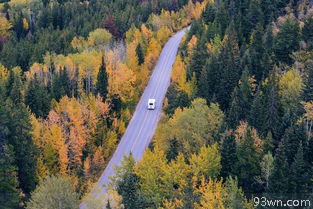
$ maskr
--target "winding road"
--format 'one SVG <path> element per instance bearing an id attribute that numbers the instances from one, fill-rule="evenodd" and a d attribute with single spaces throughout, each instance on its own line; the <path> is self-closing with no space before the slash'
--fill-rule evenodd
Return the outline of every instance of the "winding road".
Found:
<path id="1" fill-rule="evenodd" d="M 105 193 L 105 187 L 101 185 L 107 185 L 109 182 L 109 177 L 114 175 L 114 167 L 120 165 L 124 155 L 128 155 L 131 151 L 136 161 L 141 159 L 153 136 L 162 112 L 162 106 L 170 81 L 172 66 L 175 61 L 179 45 L 181 40 L 188 28 L 180 31 L 171 37 L 164 47 L 162 51 L 151 76 L 149 82 L 142 95 L 131 120 L 117 148 L 110 161 L 97 183 L 96 187 L 101 188 L 101 190 L 93 190 L 89 195 L 95 196 L 100 195 L 98 192 Z M 148 98 L 152 98 L 156 99 L 156 106 L 155 110 L 148 110 L 147 107 Z M 81 209 L 87 209 L 83 202 L 80 206 Z"/>

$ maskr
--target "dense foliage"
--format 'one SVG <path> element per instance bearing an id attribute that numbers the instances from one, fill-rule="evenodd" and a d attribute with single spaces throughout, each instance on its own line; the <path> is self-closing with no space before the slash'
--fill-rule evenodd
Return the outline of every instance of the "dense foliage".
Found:
<path id="1" fill-rule="evenodd" d="M 44 204 L 49 208 L 54 208 L 58 205 L 76 208 L 78 203 L 91 189 L 103 171 L 124 132 L 132 113 L 147 82 L 163 46 L 172 34 L 199 18 L 205 3 L 186 1 L 110 1 L 104 2 L 59 1 L 27 2 L 12 1 L 7 4 L 1 4 L 0 25 L 0 163 L 0 206 L 6 208 L 42 208 Z M 121 196 L 113 189 L 106 197 L 98 200 L 85 200 L 90 209 L 104 207 L 122 208 Z M 61 197 L 64 192 L 68 197 Z"/>
<path id="2" fill-rule="evenodd" d="M 254 208 L 247 200 L 254 195 L 267 197 L 269 199 L 304 199 L 312 197 L 312 112 L 313 108 L 312 91 L 312 64 L 313 58 L 312 43 L 312 1 L 297 1 L 225 0 L 206 5 L 200 19 L 194 22 L 182 45 L 173 68 L 172 81 L 165 100 L 164 115 L 158 127 L 152 144 L 140 163 L 128 167 L 124 166 L 124 176 L 116 183 L 118 191 L 123 196 L 123 202 L 126 207 L 144 202 L 145 207 L 158 208 Z M 212 149 L 206 154 L 206 149 Z M 125 185 L 130 185 L 126 190 Z M 134 198 L 129 198 L 130 193 Z"/>

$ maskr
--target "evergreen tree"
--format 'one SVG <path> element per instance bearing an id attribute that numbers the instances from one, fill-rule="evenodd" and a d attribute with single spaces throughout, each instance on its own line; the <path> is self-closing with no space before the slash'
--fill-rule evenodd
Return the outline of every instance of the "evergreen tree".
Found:
<path id="1" fill-rule="evenodd" d="M 287 160 L 287 162 L 291 165 L 292 162 L 298 150 L 300 142 L 302 144 L 306 144 L 306 134 L 304 129 L 302 125 L 294 125 L 286 129 L 286 130 L 282 140 L 283 140 L 285 151 L 284 150 Z"/>
<path id="2" fill-rule="evenodd" d="M 313 101 L 313 61 L 308 61 L 308 62 L 305 67 L 305 75 L 306 73 L 305 85 L 303 93 L 304 100 L 308 102 L 309 101 Z"/>
<path id="3" fill-rule="evenodd" d="M 253 28 L 258 24 L 263 25 L 263 12 L 261 6 L 261 0 L 251 0 L 250 3 L 248 10 L 246 25 L 243 25 L 243 34 L 247 41 L 249 38 L 249 36 Z"/>
<path id="4" fill-rule="evenodd" d="M 307 167 L 304 160 L 304 156 L 302 142 L 300 142 L 296 155 L 294 156 L 294 160 L 291 165 L 290 168 L 289 190 L 289 193 L 294 194 L 304 194 L 308 192 L 308 184 L 310 180 L 309 176 L 307 172 Z"/>
<path id="5" fill-rule="evenodd" d="M 37 181 L 36 176 L 36 160 L 36 148 L 33 143 L 31 134 L 32 126 L 30 122 L 29 113 L 26 107 L 23 103 L 19 104 L 14 103 L 10 100 L 7 101 L 6 109 L 9 113 L 8 128 L 9 132 L 8 139 L 8 143 L 13 146 L 16 158 L 16 163 L 18 167 L 18 178 L 20 183 L 20 187 L 25 193 L 29 194 L 35 187 Z"/>
<path id="6" fill-rule="evenodd" d="M 52 84 L 51 82 L 52 87 L 51 88 L 52 93 L 52 97 L 58 101 L 65 95 L 69 97 L 73 96 L 70 94 L 72 93 L 70 87 L 71 87 L 70 80 L 69 76 L 65 67 L 64 68 L 59 70 L 59 72 L 58 72 L 53 75 Z"/>
<path id="7" fill-rule="evenodd" d="M 239 183 L 243 188 L 245 192 L 249 193 L 256 192 L 258 191 L 256 187 L 254 186 L 255 184 L 255 180 L 258 175 L 260 175 L 260 169 L 259 165 L 260 159 L 260 154 L 257 152 L 253 137 L 252 136 L 251 128 L 248 128 L 241 142 L 237 145 L 236 154 L 237 160 L 234 165 L 234 173 L 237 175 Z"/>
<path id="8" fill-rule="evenodd" d="M 312 49 L 313 45 L 313 33 L 312 35 L 313 27 L 313 17 L 308 18 L 305 22 L 305 24 L 303 28 L 302 29 L 302 37 L 306 42 L 308 45 L 309 49 Z"/>
<path id="9" fill-rule="evenodd" d="M 208 98 L 208 89 L 209 91 L 208 82 L 207 69 L 204 67 L 203 67 L 200 74 L 199 81 L 197 87 L 199 97 L 201 97 L 207 100 L 208 101 L 209 101 Z"/>
<path id="10" fill-rule="evenodd" d="M 221 166 L 222 164 L 221 172 L 221 176 L 226 179 L 229 176 L 233 174 L 233 167 L 236 161 L 237 161 L 236 150 L 236 143 L 233 135 L 226 136 L 222 143 L 221 148 Z"/>
<path id="11" fill-rule="evenodd" d="M 265 120 L 263 125 L 264 129 L 263 135 L 268 133 L 270 130 L 273 135 L 273 141 L 276 148 L 279 143 L 279 139 L 280 139 L 282 135 L 281 130 L 281 118 L 282 112 L 281 103 L 280 105 L 278 90 L 279 92 L 278 80 L 278 76 L 276 70 L 274 70 L 270 75 L 268 79 L 268 83 L 266 85 L 264 89 L 265 103 L 265 110 L 264 114 Z"/>
<path id="12" fill-rule="evenodd" d="M 25 104 L 30 107 L 30 108 L 34 114 L 38 117 L 45 117 L 48 113 L 50 109 L 50 100 L 47 88 L 43 85 L 39 83 L 41 82 L 37 79 L 36 75 L 35 78 L 30 81 L 25 97 Z"/>
<path id="13" fill-rule="evenodd" d="M 139 43 L 136 48 L 136 52 L 138 60 L 138 64 L 141 65 L 144 63 L 145 59 L 141 44 Z"/>
<path id="14" fill-rule="evenodd" d="M 145 203 L 142 196 L 141 196 L 139 191 L 140 187 L 139 182 L 139 177 L 135 174 L 134 169 L 135 161 L 131 153 L 128 157 L 124 157 L 124 161 L 122 163 L 121 167 L 117 168 L 116 173 L 117 179 L 116 177 L 115 185 L 117 189 L 117 191 L 122 197 L 122 203 L 126 209 L 139 208 L 137 209 L 144 208 L 145 208 Z"/>
<path id="15" fill-rule="evenodd" d="M 221 73 L 220 81 L 218 85 L 218 90 L 216 94 L 218 103 L 220 104 L 222 110 L 226 110 L 229 106 L 230 100 L 230 96 L 238 82 L 241 74 L 240 63 L 240 55 L 236 32 L 234 26 L 234 22 L 232 22 L 228 28 L 226 34 L 224 38 L 224 44 L 222 47 L 219 58 L 219 69 Z"/>
<path id="16" fill-rule="evenodd" d="M 275 39 L 274 51 L 275 51 L 276 58 L 278 62 L 282 62 L 287 64 L 291 64 L 292 60 L 290 56 L 292 52 L 293 52 L 299 49 L 300 33 L 300 27 L 298 21 L 294 21 L 289 18 L 288 18 L 278 33 Z"/>
<path id="17" fill-rule="evenodd" d="M 211 23 L 213 22 L 215 18 L 216 10 L 215 6 L 212 4 L 207 4 L 206 7 L 201 16 L 203 17 L 201 18 L 206 24 Z"/>
<path id="18" fill-rule="evenodd" d="M 260 24 L 259 23 L 253 31 L 250 37 L 250 44 L 249 48 L 245 53 L 243 57 L 243 64 L 247 64 L 246 65 L 250 71 L 250 74 L 255 77 L 256 81 L 259 82 L 263 79 L 266 74 L 266 67 L 263 62 L 263 58 L 265 51 L 264 45 L 262 41 L 263 35 L 264 34 L 262 25 Z"/>
<path id="19" fill-rule="evenodd" d="M 201 38 L 198 41 L 196 47 L 193 52 L 189 66 L 190 72 L 188 76 L 188 79 L 191 79 L 192 75 L 192 73 L 195 73 L 197 80 L 199 80 L 201 75 L 201 72 L 207 60 L 208 56 L 207 48 L 205 42 L 206 44 L 206 39 L 204 35 L 201 34 Z"/>
<path id="20" fill-rule="evenodd" d="M 264 140 L 263 147 L 263 153 L 273 153 L 274 148 L 273 139 L 271 131 L 270 130 Z"/>
<path id="21" fill-rule="evenodd" d="M 99 70 L 97 78 L 96 91 L 97 94 L 101 94 L 100 95 L 103 99 L 104 102 L 107 96 L 108 90 L 108 76 L 106 70 L 106 66 L 104 60 L 104 58 L 102 58 L 102 63 Z"/>
<path id="22" fill-rule="evenodd" d="M 264 127 L 265 121 L 265 113 L 266 109 L 265 104 L 265 97 L 263 91 L 263 89 L 261 89 L 261 86 L 259 86 L 252 103 L 251 110 L 249 116 L 249 124 L 257 129 L 261 135 L 264 135 L 266 133 L 264 129 L 265 129 L 265 125 Z"/>
<path id="23" fill-rule="evenodd" d="M 6 85 L 7 96 L 8 98 L 9 96 L 13 103 L 20 103 L 23 101 L 22 92 L 23 85 L 21 77 L 21 70 L 16 68 L 10 71 L 9 74 Z"/>
<path id="24" fill-rule="evenodd" d="M 276 154 L 274 158 L 274 168 L 269 178 L 269 182 L 267 190 L 266 189 L 267 194 L 269 194 L 271 198 L 280 198 L 285 197 L 288 191 L 288 170 L 289 168 L 287 160 L 284 151 L 284 146 L 281 142 L 276 152 Z"/>
<path id="25" fill-rule="evenodd" d="M 8 122 L 3 103 L 0 98 L 0 204 L 3 209 L 8 209 L 17 208 L 20 199 L 19 194 L 20 192 L 18 188 L 19 185 L 17 177 L 17 168 L 15 162 L 15 158 L 12 146 L 7 144 L 8 137 L 8 133 L 7 124 Z"/>
<path id="26" fill-rule="evenodd" d="M 246 67 L 243 72 L 240 80 L 239 87 L 236 87 L 233 93 L 232 98 L 232 102 L 230 108 L 229 115 L 229 119 L 230 123 L 229 124 L 231 128 L 236 128 L 236 127 L 239 123 L 239 121 L 244 120 L 246 120 L 248 115 L 249 114 L 252 103 L 252 88 L 249 79 L 249 75 L 248 70 Z"/>

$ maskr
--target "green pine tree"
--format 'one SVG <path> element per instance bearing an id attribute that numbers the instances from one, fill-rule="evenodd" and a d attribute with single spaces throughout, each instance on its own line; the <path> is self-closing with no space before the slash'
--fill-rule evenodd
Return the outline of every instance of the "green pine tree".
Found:
<path id="1" fill-rule="evenodd" d="M 236 154 L 237 159 L 234 165 L 233 171 L 236 175 L 238 178 L 239 183 L 243 188 L 245 192 L 250 193 L 255 192 L 258 190 L 255 186 L 255 180 L 258 175 L 260 175 L 260 167 L 259 163 L 261 159 L 260 158 L 260 154 L 257 152 L 256 147 L 254 140 L 252 136 L 252 131 L 250 127 L 249 127 L 246 132 L 241 142 L 237 145 Z"/>
<path id="2" fill-rule="evenodd" d="M 298 21 L 290 20 L 292 19 L 288 18 L 278 33 L 275 39 L 274 51 L 275 51 L 276 58 L 278 62 L 282 62 L 287 64 L 291 64 L 292 60 L 290 56 L 292 52 L 293 52 L 299 49 L 300 33 L 300 27 Z"/>
<path id="3" fill-rule="evenodd" d="M 6 209 L 17 208 L 19 203 L 20 199 L 19 195 L 20 191 L 18 188 L 19 184 L 17 176 L 17 167 L 15 163 L 15 157 L 12 145 L 7 145 L 8 136 L 8 132 L 7 125 L 8 121 L 4 107 L 5 107 L 2 101 L 0 101 L 0 202 L 1 208 Z"/>
<path id="4" fill-rule="evenodd" d="M 20 184 L 20 188 L 27 194 L 34 190 L 37 182 L 36 175 L 36 148 L 33 143 L 31 134 L 32 126 L 30 122 L 29 113 L 26 107 L 23 103 L 19 104 L 14 103 L 10 100 L 7 100 L 6 109 L 8 113 L 8 128 L 9 132 L 8 139 L 9 144 L 13 146 L 16 158 L 16 163 L 18 167 L 18 177 Z"/>
<path id="5" fill-rule="evenodd" d="M 30 107 L 31 111 L 38 117 L 45 117 L 48 113 L 50 109 L 50 99 L 47 87 L 40 83 L 40 82 L 35 75 L 35 78 L 30 81 L 25 97 L 25 104 Z"/>
<path id="6" fill-rule="evenodd" d="M 308 61 L 308 62 L 305 67 L 305 75 L 306 75 L 304 91 L 303 92 L 303 96 L 305 101 L 313 101 L 313 61 Z"/>
<path id="7" fill-rule="evenodd" d="M 281 142 L 276 152 L 276 154 L 274 158 L 274 168 L 269 178 L 268 187 L 265 192 L 272 198 L 280 198 L 285 197 L 285 196 L 288 192 L 288 180 L 289 176 L 288 174 L 289 168 L 288 164 L 287 159 L 284 152 L 284 146 Z"/>
<path id="8" fill-rule="evenodd" d="M 135 160 L 134 159 L 131 153 L 128 157 L 125 156 L 123 161 L 121 167 L 117 168 L 117 172 L 116 176 L 119 178 L 116 178 L 115 185 L 117 189 L 117 191 L 122 197 L 122 203 L 126 209 L 139 208 L 137 209 L 145 208 L 145 205 L 144 200 L 140 193 L 139 177 L 134 173 Z"/>
<path id="9" fill-rule="evenodd" d="M 222 142 L 221 149 L 221 163 L 222 167 L 221 170 L 221 176 L 226 179 L 229 176 L 233 174 L 233 167 L 236 161 L 237 161 L 236 150 L 236 143 L 233 135 L 230 135 L 226 137 L 225 138 Z"/>
<path id="10" fill-rule="evenodd" d="M 312 49 L 313 45 L 313 33 L 312 35 L 313 27 L 313 17 L 308 18 L 305 22 L 305 24 L 303 28 L 302 29 L 302 36 L 304 40 L 308 44 L 308 48 L 311 49 Z"/>
<path id="11" fill-rule="evenodd" d="M 106 64 L 105 66 L 104 58 L 102 58 L 102 63 L 99 70 L 97 78 L 96 91 L 97 94 L 101 94 L 99 95 L 103 98 L 103 102 L 106 98 L 108 93 L 108 77 L 106 69 Z"/>
<path id="12" fill-rule="evenodd" d="M 289 188 L 289 193 L 298 195 L 300 194 L 304 194 L 308 192 L 308 185 L 310 181 L 310 177 L 309 177 L 306 164 L 304 159 L 304 155 L 302 142 L 300 142 L 298 146 L 298 149 L 293 161 L 290 167 Z"/>
<path id="13" fill-rule="evenodd" d="M 136 48 L 136 52 L 138 60 L 138 64 L 141 65 L 144 63 L 145 59 L 141 44 L 139 43 Z"/>
<path id="14" fill-rule="evenodd" d="M 252 103 L 252 88 L 249 79 L 249 73 L 247 68 L 245 68 L 242 74 L 239 84 L 239 86 L 235 88 L 235 89 L 232 96 L 232 100 L 229 113 L 229 124 L 232 129 L 236 128 L 240 121 L 248 120 L 247 119 L 247 117 L 250 111 L 250 110 Z"/>

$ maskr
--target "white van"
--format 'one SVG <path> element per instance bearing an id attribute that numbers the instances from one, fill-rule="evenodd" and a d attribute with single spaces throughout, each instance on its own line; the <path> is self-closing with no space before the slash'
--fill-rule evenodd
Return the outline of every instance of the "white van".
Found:
<path id="1" fill-rule="evenodd" d="M 148 102 L 148 110 L 154 110 L 155 108 L 155 99 L 149 99 Z"/>

